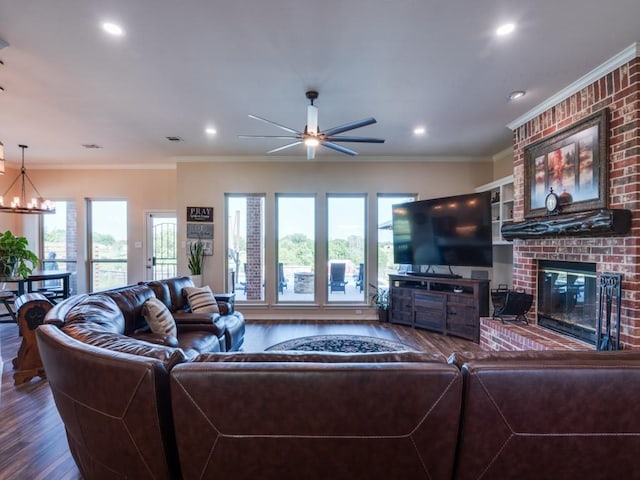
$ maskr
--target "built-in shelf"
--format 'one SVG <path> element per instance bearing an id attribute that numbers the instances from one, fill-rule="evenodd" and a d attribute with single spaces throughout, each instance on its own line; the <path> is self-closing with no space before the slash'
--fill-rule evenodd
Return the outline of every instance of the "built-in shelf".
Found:
<path id="1" fill-rule="evenodd" d="M 492 227 L 492 236 L 494 245 L 509 245 L 508 241 L 502 237 L 501 231 L 504 223 L 513 221 L 514 199 L 513 176 L 511 175 L 477 187 L 475 190 L 479 192 L 489 191 L 492 199 L 491 207 Z"/>

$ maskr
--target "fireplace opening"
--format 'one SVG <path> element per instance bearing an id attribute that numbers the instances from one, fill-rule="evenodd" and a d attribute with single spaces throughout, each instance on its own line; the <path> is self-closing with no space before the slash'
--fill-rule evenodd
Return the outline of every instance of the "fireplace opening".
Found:
<path id="1" fill-rule="evenodd" d="M 550 329 L 595 344 L 597 313 L 597 276 L 595 263 L 569 262 L 541 260 L 538 263 L 538 287 L 537 316 L 539 325 Z"/>

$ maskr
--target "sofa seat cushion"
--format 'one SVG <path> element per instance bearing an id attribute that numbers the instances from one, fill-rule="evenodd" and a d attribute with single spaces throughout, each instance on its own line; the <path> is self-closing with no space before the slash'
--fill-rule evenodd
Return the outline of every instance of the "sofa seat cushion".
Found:
<path id="1" fill-rule="evenodd" d="M 213 333 L 220 337 L 224 336 L 226 328 L 224 318 L 217 314 L 209 313 L 195 314 L 197 313 L 182 312 L 178 311 L 173 313 L 173 315 L 179 335 L 187 331 L 205 331 Z"/>
<path id="2" fill-rule="evenodd" d="M 156 334 L 168 335 L 175 337 L 177 334 L 176 324 L 172 315 L 167 306 L 160 300 L 157 298 L 153 297 L 146 300 L 144 304 L 143 303 L 142 313 L 152 332 Z"/>
<path id="3" fill-rule="evenodd" d="M 209 332 L 199 331 L 190 331 L 188 332 L 184 332 L 179 335 L 178 340 L 179 346 L 190 355 L 191 353 L 200 354 L 208 352 L 220 352 L 220 343 L 218 338 L 216 335 Z"/>
<path id="4" fill-rule="evenodd" d="M 183 290 L 187 298 L 190 308 L 193 313 L 219 313 L 219 310 L 217 302 L 209 285 L 201 288 L 195 287 L 185 287 Z"/>

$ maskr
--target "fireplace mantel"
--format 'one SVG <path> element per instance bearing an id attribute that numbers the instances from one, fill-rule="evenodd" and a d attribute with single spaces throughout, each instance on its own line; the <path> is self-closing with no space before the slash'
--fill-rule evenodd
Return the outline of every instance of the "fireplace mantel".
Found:
<path id="1" fill-rule="evenodd" d="M 631 211 L 624 209 L 600 209 L 596 210 L 536 218 L 521 222 L 512 222 L 504 223 L 501 231 L 502 235 L 506 240 L 549 237 L 554 236 L 603 236 L 615 234 L 625 234 L 629 232 L 631 225 Z"/>

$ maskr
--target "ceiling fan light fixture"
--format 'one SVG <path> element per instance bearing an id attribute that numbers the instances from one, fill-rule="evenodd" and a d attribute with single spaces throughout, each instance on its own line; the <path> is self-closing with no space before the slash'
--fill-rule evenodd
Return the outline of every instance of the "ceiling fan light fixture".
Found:
<path id="1" fill-rule="evenodd" d="M 319 139 L 315 137 L 308 137 L 304 139 L 304 144 L 309 147 L 314 147 L 319 145 L 320 143 Z"/>
<path id="2" fill-rule="evenodd" d="M 511 34 L 515 29 L 515 24 L 513 23 L 507 23 L 498 27 L 495 32 L 497 36 L 505 36 Z"/>

